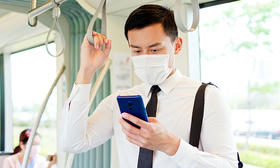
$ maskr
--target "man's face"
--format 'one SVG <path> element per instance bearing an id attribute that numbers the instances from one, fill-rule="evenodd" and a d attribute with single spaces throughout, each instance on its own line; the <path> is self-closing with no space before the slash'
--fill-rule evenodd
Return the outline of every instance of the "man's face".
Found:
<path id="1" fill-rule="evenodd" d="M 169 66 L 171 69 L 174 63 L 174 55 L 178 53 L 178 42 L 182 42 L 181 38 L 177 38 L 173 43 L 170 38 L 170 37 L 165 34 L 163 27 L 161 23 L 157 23 L 159 24 L 153 24 L 149 26 L 145 27 L 141 29 L 137 29 L 129 30 L 128 33 L 128 40 L 129 46 L 131 50 L 131 56 L 147 55 L 154 54 L 168 54 L 170 55 L 169 62 Z M 181 43 L 180 43 L 179 47 L 180 49 L 181 47 Z"/>

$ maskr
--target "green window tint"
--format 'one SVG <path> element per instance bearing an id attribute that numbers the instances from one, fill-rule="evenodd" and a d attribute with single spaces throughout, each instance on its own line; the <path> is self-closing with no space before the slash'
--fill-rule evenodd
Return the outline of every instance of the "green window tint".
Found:
<path id="1" fill-rule="evenodd" d="M 4 90 L 4 55 L 2 54 L 0 54 L 0 150 L 3 151 L 4 151 L 5 144 L 4 140 L 5 134 L 5 106 L 4 95 L 5 97 Z"/>

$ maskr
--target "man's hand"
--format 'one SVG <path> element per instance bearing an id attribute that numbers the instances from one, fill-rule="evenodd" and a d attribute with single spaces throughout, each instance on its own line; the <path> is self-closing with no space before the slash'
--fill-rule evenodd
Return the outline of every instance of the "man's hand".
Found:
<path id="1" fill-rule="evenodd" d="M 92 35 L 94 40 L 94 44 L 91 44 L 87 39 L 85 35 L 81 48 L 80 61 L 80 69 L 78 73 L 77 78 L 75 83 L 78 84 L 86 84 L 90 83 L 94 74 L 98 69 L 102 67 L 105 62 L 108 58 L 110 53 L 111 47 L 111 40 L 107 39 L 104 35 L 94 32 L 92 32 Z M 105 45 L 104 51 L 101 50 L 103 45 L 104 43 Z"/>
<path id="2" fill-rule="evenodd" d="M 177 151 L 180 143 L 180 139 L 174 135 L 168 132 L 160 122 L 154 117 L 150 117 L 148 118 L 149 122 L 146 122 L 130 114 L 126 113 L 122 113 L 122 117 L 128 120 L 141 127 L 140 129 L 137 128 L 131 125 L 124 120 L 125 119 L 120 118 L 119 121 L 122 127 L 123 132 L 126 134 L 126 137 L 128 141 L 138 146 L 148 149 L 161 151 L 171 156 L 175 154 Z"/>

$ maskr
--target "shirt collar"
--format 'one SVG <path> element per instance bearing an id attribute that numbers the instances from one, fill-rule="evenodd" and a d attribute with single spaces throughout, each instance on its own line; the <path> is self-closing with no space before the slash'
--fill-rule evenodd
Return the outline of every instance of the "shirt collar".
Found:
<path id="1" fill-rule="evenodd" d="M 176 85 L 182 75 L 181 74 L 179 70 L 177 68 L 174 73 L 175 74 L 173 74 L 167 78 L 164 82 L 158 85 L 161 89 L 163 92 L 163 93 L 167 94 L 174 88 L 175 88 Z M 145 82 L 144 86 L 145 84 L 144 88 L 145 94 L 148 98 L 150 91 L 150 90 L 152 86 L 153 85 L 147 84 Z"/>

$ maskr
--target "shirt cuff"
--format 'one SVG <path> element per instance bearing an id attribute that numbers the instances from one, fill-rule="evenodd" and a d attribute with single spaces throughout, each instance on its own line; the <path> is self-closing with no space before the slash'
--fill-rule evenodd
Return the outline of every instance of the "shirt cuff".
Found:
<path id="1" fill-rule="evenodd" d="M 170 156 L 171 159 L 177 163 L 178 163 L 178 165 L 186 164 L 186 160 L 188 163 L 189 164 L 191 164 L 192 158 L 192 153 L 196 150 L 198 149 L 192 146 L 188 143 L 182 139 L 180 139 L 180 144 L 178 149 L 176 153 L 172 156 Z"/>
<path id="2" fill-rule="evenodd" d="M 81 101 L 89 101 L 90 94 L 91 84 L 74 84 L 73 89 L 72 87 L 72 91 L 68 99 L 70 101 L 76 100 Z"/>

